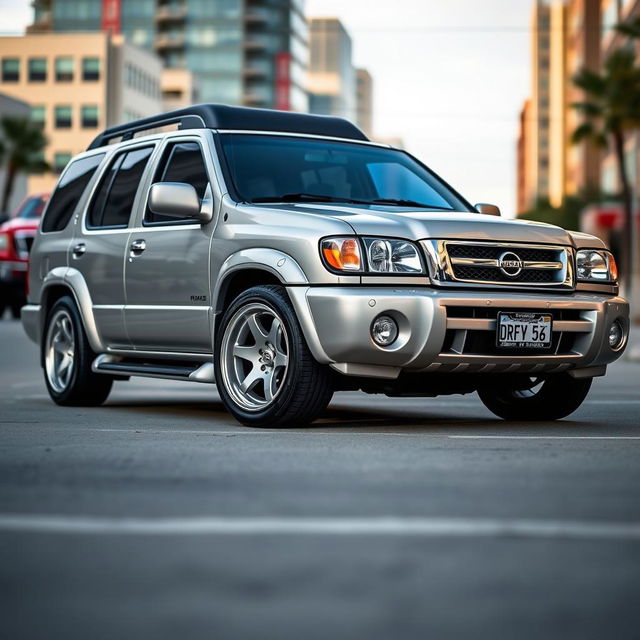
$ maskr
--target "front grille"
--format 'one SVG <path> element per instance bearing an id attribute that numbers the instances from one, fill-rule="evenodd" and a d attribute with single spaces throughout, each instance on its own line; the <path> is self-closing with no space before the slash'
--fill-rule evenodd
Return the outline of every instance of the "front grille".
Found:
<path id="1" fill-rule="evenodd" d="M 547 308 L 531 309 L 513 308 L 506 306 L 498 308 L 468 306 L 448 306 L 446 310 L 447 316 L 447 328 L 441 353 L 445 355 L 470 356 L 534 356 L 538 355 L 571 356 L 578 352 L 577 345 L 591 329 L 591 322 L 580 309 L 551 309 Z M 495 323 L 500 312 L 522 312 L 523 310 L 547 313 L 552 316 L 553 324 L 552 344 L 549 348 L 515 349 L 498 347 L 496 343 L 496 334 Z M 451 328 L 452 323 L 469 319 L 489 320 L 494 322 L 485 328 L 458 328 Z M 566 331 L 562 330 L 562 323 L 574 324 L 573 330 Z M 576 324 L 583 325 L 577 328 Z"/>
<path id="2" fill-rule="evenodd" d="M 507 285 L 544 286 L 562 286 L 571 285 L 571 274 L 569 270 L 569 258 L 567 250 L 563 247 L 553 247 L 510 244 L 506 243 L 458 242 L 444 242 L 447 279 L 454 281 Z"/>

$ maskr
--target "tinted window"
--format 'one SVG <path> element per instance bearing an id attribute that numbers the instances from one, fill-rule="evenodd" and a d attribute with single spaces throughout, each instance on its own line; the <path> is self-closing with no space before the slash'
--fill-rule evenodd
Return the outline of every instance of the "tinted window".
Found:
<path id="1" fill-rule="evenodd" d="M 309 201 L 331 201 L 388 206 L 465 211 L 469 210 L 468 205 L 432 173 L 408 154 L 397 150 L 363 144 L 303 138 L 241 134 L 222 134 L 221 140 L 231 179 L 238 198 L 243 201 L 264 202 Z"/>
<path id="2" fill-rule="evenodd" d="M 126 227 L 128 224 L 136 193 L 150 156 L 154 147 L 146 147 L 118 154 L 103 177 L 89 212 L 88 221 L 88 227 Z"/>
<path id="3" fill-rule="evenodd" d="M 91 178 L 104 157 L 104 153 L 79 159 L 71 163 L 63 176 L 50 200 L 42 226 L 42 232 L 59 231 L 66 227 L 78 202 Z"/>
<path id="4" fill-rule="evenodd" d="M 199 198 L 203 200 L 208 184 L 208 178 L 204 162 L 199 144 L 195 142 L 180 142 L 167 146 L 157 172 L 154 178 L 154 182 L 174 182 L 191 184 L 195 188 Z M 145 220 L 150 223 L 169 222 L 176 223 L 176 218 L 156 214 L 147 209 Z"/>
<path id="5" fill-rule="evenodd" d="M 32 197 L 27 199 L 16 213 L 14 217 L 24 219 L 35 219 L 41 216 L 47 201 L 47 197 Z"/>

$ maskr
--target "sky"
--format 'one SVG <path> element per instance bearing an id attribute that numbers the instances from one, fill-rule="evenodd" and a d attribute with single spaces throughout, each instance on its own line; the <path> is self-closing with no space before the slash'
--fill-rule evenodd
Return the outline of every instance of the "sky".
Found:
<path id="1" fill-rule="evenodd" d="M 434 170 L 472 202 L 496 203 L 508 217 L 514 215 L 516 196 L 516 145 L 519 112 L 530 88 L 529 27 L 532 0 L 322 0 L 306 0 L 307 15 L 311 17 L 339 17 L 353 38 L 354 63 L 369 70 L 374 80 L 374 133 L 379 136 L 400 136 L 407 149 Z M 0 0 L 0 33 L 21 32 L 32 19 L 31 0 Z"/>

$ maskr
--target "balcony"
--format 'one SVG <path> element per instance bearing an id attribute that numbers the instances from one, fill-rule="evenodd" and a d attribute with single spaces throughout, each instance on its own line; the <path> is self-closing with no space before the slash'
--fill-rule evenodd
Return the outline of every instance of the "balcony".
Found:
<path id="1" fill-rule="evenodd" d="M 157 50 L 170 50 L 183 49 L 185 45 L 185 37 L 183 33 L 175 34 L 161 33 L 157 35 L 155 42 L 155 46 Z"/>
<path id="2" fill-rule="evenodd" d="M 186 17 L 187 13 L 187 7 L 184 5 L 165 5 L 158 8 L 155 17 L 157 23 L 183 22 Z"/>

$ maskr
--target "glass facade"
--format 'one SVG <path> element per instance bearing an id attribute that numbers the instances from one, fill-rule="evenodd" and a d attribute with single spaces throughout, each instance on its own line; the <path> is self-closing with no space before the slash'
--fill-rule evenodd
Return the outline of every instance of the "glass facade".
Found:
<path id="1" fill-rule="evenodd" d="M 304 0 L 121 0 L 120 30 L 131 44 L 155 51 L 169 68 L 187 68 L 195 75 L 201 100 L 262 107 L 274 107 L 276 103 L 276 55 L 284 52 L 290 54 L 287 101 L 293 110 L 308 111 L 304 79 L 307 62 L 307 27 L 304 15 Z M 52 0 L 52 23 L 54 31 L 84 31 L 101 30 L 102 0 Z M 86 78 L 86 69 L 83 64 L 83 80 L 98 78 Z"/>

